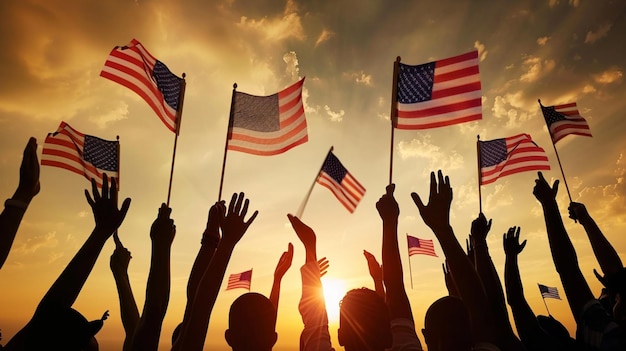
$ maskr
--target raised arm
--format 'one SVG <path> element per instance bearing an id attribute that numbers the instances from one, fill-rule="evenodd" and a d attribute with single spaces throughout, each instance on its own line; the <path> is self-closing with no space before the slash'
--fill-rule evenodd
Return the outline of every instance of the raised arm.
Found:
<path id="1" fill-rule="evenodd" d="M 364 249 L 363 253 L 366 259 L 368 266 L 369 273 L 373 280 L 375 288 L 376 293 L 384 300 L 386 299 L 383 280 L 383 275 L 382 266 L 378 262 L 373 254 L 365 250 Z"/>
<path id="2" fill-rule="evenodd" d="M 448 291 L 449 296 L 457 297 L 460 298 L 460 296 L 458 290 L 454 281 L 454 278 L 452 273 L 446 260 L 445 263 L 442 263 L 442 268 L 444 276 L 446 287 Z"/>
<path id="3" fill-rule="evenodd" d="M 60 306 L 71 307 L 75 301 L 91 271 L 106 241 L 121 224 L 130 206 L 130 197 L 124 200 L 119 210 L 117 204 L 117 187 L 115 178 L 111 179 L 111 187 L 108 186 L 108 179 L 105 173 L 103 180 L 102 194 L 99 193 L 95 180 L 91 181 L 93 198 L 86 189 L 85 195 L 94 215 L 95 227 L 89 237 L 45 295 L 40 304 L 53 303 Z"/>
<path id="4" fill-rule="evenodd" d="M 551 188 L 540 171 L 537 178 L 533 193 L 543 208 L 544 216 L 550 248 L 556 269 L 560 276 L 570 308 L 576 319 L 581 314 L 586 303 L 593 299 L 595 299 L 579 267 L 575 250 L 571 241 L 565 229 L 556 200 L 558 189 L 559 180 L 555 181 Z"/>
<path id="5" fill-rule="evenodd" d="M 232 195 L 226 214 L 224 212 L 225 208 L 219 205 L 220 223 L 222 231 L 222 236 L 214 255 L 206 271 L 200 281 L 189 314 L 185 316 L 180 335 L 174 345 L 173 350 L 198 351 L 203 349 L 211 313 L 218 295 L 224 277 L 225 271 L 235 246 L 243 236 L 258 214 L 258 210 L 254 212 L 246 222 L 245 218 L 250 204 L 243 193 Z"/>
<path id="6" fill-rule="evenodd" d="M 518 338 L 514 334 L 511 326 L 505 301 L 503 288 L 497 272 L 489 253 L 489 249 L 487 243 L 487 236 L 490 230 L 492 222 L 491 219 L 487 220 L 483 213 L 480 213 L 476 219 L 472 222 L 471 229 L 471 239 L 474 243 L 475 257 L 475 268 L 481 279 L 494 319 L 499 345 L 508 350 L 522 350 L 523 346 Z"/>
<path id="7" fill-rule="evenodd" d="M 575 202 L 572 202 L 569 207 L 569 217 L 578 221 L 583 227 L 587 234 L 595 256 L 598 261 L 605 277 L 622 269 L 623 265 L 621 260 L 615 249 L 607 239 L 587 210 L 584 204 Z"/>
<path id="8" fill-rule="evenodd" d="M 110 259 L 110 268 L 113 274 L 117 289 L 120 303 L 120 312 L 122 324 L 125 332 L 125 336 L 123 348 L 124 351 L 131 349 L 132 339 L 140 318 L 139 313 L 130 283 L 128 275 L 128 269 L 129 263 L 132 257 L 130 252 L 120 244 L 115 249 Z"/>
<path id="9" fill-rule="evenodd" d="M 489 312 L 488 301 L 483 286 L 475 269 L 456 238 L 449 221 L 450 208 L 453 194 L 448 177 L 443 175 L 439 170 L 437 178 L 432 171 L 428 204 L 425 205 L 419 195 L 415 193 L 411 195 L 425 223 L 432 229 L 444 252 L 446 259 L 453 274 L 459 293 L 469 312 L 475 338 L 479 341 L 497 343 L 494 331 L 493 318 Z"/>
<path id="10" fill-rule="evenodd" d="M 283 252 L 279 260 L 275 269 L 273 283 L 269 299 L 275 307 L 277 313 L 278 309 L 278 305 L 280 293 L 280 287 L 282 279 L 287 271 L 291 266 L 293 258 L 293 244 L 289 242 L 287 251 Z"/>
<path id="11" fill-rule="evenodd" d="M 170 292 L 170 267 L 171 247 L 176 231 L 173 219 L 170 218 L 171 210 L 164 202 L 158 211 L 158 215 L 151 228 L 150 235 L 152 242 L 151 264 L 146 289 L 146 296 L 143 311 L 133 338 L 132 350 L 157 350 L 161 332 L 162 324 L 168 307 Z"/>
<path id="12" fill-rule="evenodd" d="M 27 208 L 31 201 L 40 191 L 39 175 L 40 171 L 37 155 L 37 140 L 31 136 L 24 150 L 22 161 L 20 168 L 20 178 L 18 187 L 14 194 L 11 198 L 6 200 L 4 209 L 0 215 L 0 269 L 2 268 L 8 256 L 20 224 Z"/>

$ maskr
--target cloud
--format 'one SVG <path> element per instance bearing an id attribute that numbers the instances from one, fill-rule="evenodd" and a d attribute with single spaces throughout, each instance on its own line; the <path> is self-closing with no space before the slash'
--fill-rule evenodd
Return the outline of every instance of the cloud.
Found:
<path id="1" fill-rule="evenodd" d="M 514 93 L 508 93 L 504 95 L 495 97 L 492 111 L 495 117 L 501 119 L 506 119 L 507 121 L 505 125 L 506 128 L 511 129 L 517 127 L 522 122 L 529 120 L 533 115 L 526 109 L 526 105 L 523 99 L 523 93 L 519 91 Z"/>
<path id="2" fill-rule="evenodd" d="M 124 101 L 117 102 L 117 107 L 113 107 L 113 109 L 108 111 L 101 114 L 90 117 L 90 120 L 96 124 L 100 129 L 105 129 L 108 123 L 127 119 L 129 111 L 128 106 Z M 97 110 L 97 107 L 92 110 Z"/>
<path id="3" fill-rule="evenodd" d="M 550 38 L 549 36 L 543 36 L 545 37 L 541 37 L 536 40 L 537 44 L 541 46 L 545 46 L 547 42 Z"/>
<path id="4" fill-rule="evenodd" d="M 587 32 L 584 43 L 590 43 L 590 44 L 594 43 L 598 40 L 606 36 L 610 30 L 612 26 L 612 24 L 608 23 L 600 26 L 595 32 L 591 31 Z"/>
<path id="5" fill-rule="evenodd" d="M 289 38 L 294 38 L 302 41 L 306 38 L 300 17 L 297 11 L 298 9 L 296 3 L 292 0 L 288 0 L 282 15 L 274 18 L 269 18 L 265 17 L 258 20 L 250 19 L 246 16 L 242 16 L 236 26 L 261 34 L 264 40 L 271 42 L 275 42 L 282 41 Z"/>
<path id="6" fill-rule="evenodd" d="M 623 75 L 623 71 L 617 67 L 611 67 L 611 68 L 605 71 L 595 75 L 593 75 L 595 82 L 602 84 L 609 84 L 618 81 L 620 81 Z"/>
<path id="7" fill-rule="evenodd" d="M 480 62 L 484 61 L 486 59 L 488 52 L 485 48 L 485 45 L 479 42 L 480 41 L 475 41 L 474 46 L 478 51 L 479 59 L 480 57 Z"/>
<path id="8" fill-rule="evenodd" d="M 329 119 L 333 122 L 341 122 L 343 119 L 344 114 L 345 116 L 345 111 L 343 110 L 338 111 L 340 112 L 335 112 L 331 110 L 331 109 L 327 104 L 326 106 L 325 104 L 324 109 L 329 116 L 330 117 Z"/>
<path id="9" fill-rule="evenodd" d="M 588 84 L 583 87 L 583 93 L 587 94 L 594 93 L 597 91 L 595 87 L 593 85 L 589 84 Z"/>
<path id="10" fill-rule="evenodd" d="M 464 163 L 463 156 L 454 150 L 443 150 L 438 146 L 432 143 L 430 135 L 426 135 L 420 139 L 415 138 L 409 142 L 401 141 L 398 145 L 398 149 L 401 159 L 405 160 L 412 158 L 419 158 L 429 160 L 429 166 L 423 169 L 435 169 L 435 168 L 452 170 L 455 169 L 460 169 Z"/>
<path id="11" fill-rule="evenodd" d="M 297 55 L 295 51 L 289 51 L 283 55 L 283 60 L 286 64 L 285 72 L 293 79 L 290 80 L 294 81 L 299 79 L 299 63 Z"/>
<path id="12" fill-rule="evenodd" d="M 550 7 L 554 7 L 559 4 L 559 0 L 549 0 L 549 5 Z"/>
<path id="13" fill-rule="evenodd" d="M 335 33 L 325 28 L 324 28 L 318 37 L 315 43 L 315 47 L 317 47 L 321 44 L 327 41 L 332 38 L 335 34 Z"/>
<path id="14" fill-rule="evenodd" d="M 578 7 L 580 3 L 580 0 L 568 0 L 568 4 L 573 7 Z M 554 7 L 559 4 L 560 1 L 558 0 L 549 0 L 548 4 L 549 4 L 550 7 Z"/>
<path id="15" fill-rule="evenodd" d="M 45 248 L 55 248 L 58 244 L 58 240 L 56 237 L 56 231 L 53 231 L 43 235 L 36 235 L 28 238 L 18 244 L 14 249 L 17 253 L 24 255 L 32 254 L 40 249 Z"/>
<path id="16" fill-rule="evenodd" d="M 524 60 L 523 65 L 527 72 L 520 77 L 520 81 L 526 82 L 530 83 L 535 81 L 544 76 L 555 68 L 555 60 L 542 60 L 538 57 L 531 56 Z"/>
<path id="17" fill-rule="evenodd" d="M 372 76 L 368 74 L 365 74 L 364 70 L 359 72 L 345 73 L 344 72 L 344 76 L 351 78 L 349 79 L 354 79 L 354 81 L 358 84 L 360 84 L 368 86 L 372 86 Z"/>

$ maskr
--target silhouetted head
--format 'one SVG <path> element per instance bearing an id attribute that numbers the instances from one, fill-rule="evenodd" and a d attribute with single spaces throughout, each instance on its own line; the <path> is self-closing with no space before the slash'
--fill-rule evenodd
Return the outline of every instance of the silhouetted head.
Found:
<path id="1" fill-rule="evenodd" d="M 340 326 L 338 332 L 338 341 L 347 351 L 358 350 L 383 350 L 391 347 L 392 341 L 391 335 L 389 311 L 383 299 L 375 292 L 366 288 L 350 290 L 343 298 L 340 304 Z"/>
<path id="2" fill-rule="evenodd" d="M 549 341 L 554 349 L 576 350 L 577 348 L 574 338 L 571 338 L 569 333 L 565 326 L 551 316 L 537 315 L 537 321 L 540 327 L 552 340 Z M 548 341 L 546 339 L 546 344 Z"/>
<path id="3" fill-rule="evenodd" d="M 182 328 L 182 323 L 179 323 L 175 328 L 172 333 L 172 337 L 171 339 L 172 345 L 174 345 L 176 340 L 179 336 Z"/>
<path id="4" fill-rule="evenodd" d="M 458 351 L 471 350 L 473 344 L 469 314 L 465 305 L 458 297 L 446 296 L 435 301 L 428 309 L 425 316 L 425 322 L 423 332 L 427 346 L 429 351 L 446 351 L 451 350 Z"/>
<path id="5" fill-rule="evenodd" d="M 612 313 L 614 320 L 622 325 L 626 325 L 626 302 L 624 301 L 626 298 L 626 268 L 622 268 L 616 272 L 602 277 L 594 270 L 595 275 L 606 288 L 608 297 L 613 306 L 607 312 Z"/>
<path id="6" fill-rule="evenodd" d="M 242 350 L 250 351 L 255 350 L 264 351 L 271 350 L 277 339 L 277 334 L 275 331 L 275 326 L 276 310 L 271 301 L 263 295 L 256 293 L 246 293 L 235 300 L 231 306 L 229 316 L 229 329 L 226 330 L 225 335 L 226 340 L 233 350 L 237 351 Z"/>
<path id="7" fill-rule="evenodd" d="M 38 309 L 34 317 L 25 328 L 25 334 L 23 350 L 57 350 L 80 351 L 91 351 L 98 350 L 98 344 L 94 336 L 103 327 L 103 320 L 97 320 L 89 322 L 82 314 L 72 308 L 59 306 L 45 306 Z"/>

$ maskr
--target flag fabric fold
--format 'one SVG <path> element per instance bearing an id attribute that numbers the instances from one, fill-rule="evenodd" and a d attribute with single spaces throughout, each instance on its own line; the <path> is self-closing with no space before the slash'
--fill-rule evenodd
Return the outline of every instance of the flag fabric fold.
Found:
<path id="1" fill-rule="evenodd" d="M 431 256 L 438 257 L 434 249 L 434 245 L 432 240 L 422 239 L 413 236 L 407 235 L 408 249 L 409 257 L 415 255 L 419 254 Z"/>
<path id="2" fill-rule="evenodd" d="M 119 164 L 118 153 L 119 141 L 110 141 L 82 133 L 73 128 L 65 122 L 61 122 L 56 132 L 48 134 L 44 142 L 42 151 L 41 164 L 65 169 L 83 176 L 89 180 L 94 179 L 100 188 L 102 185 L 102 176 L 105 172 L 109 178 L 118 178 L 118 170 Z"/>
<path id="3" fill-rule="evenodd" d="M 399 63 L 397 82 L 397 105 L 398 115 L 393 126 L 399 129 L 424 129 L 442 127 L 482 119 L 482 97 L 479 73 L 479 60 L 477 50 L 450 58 L 414 66 Z"/>
<path id="4" fill-rule="evenodd" d="M 257 155 L 266 156 L 280 154 L 308 141 L 308 135 L 302 95 L 304 77 L 301 80 L 275 94 L 267 96 L 257 96 L 235 91 L 231 108 L 231 119 L 228 132 L 228 142 L 227 149 Z"/>
<path id="5" fill-rule="evenodd" d="M 541 106 L 542 111 L 553 142 L 555 144 L 564 137 L 568 135 L 576 135 L 592 137 L 589 126 L 584 118 L 580 114 L 575 103 L 571 103 L 567 104 L 559 105 L 544 107 L 546 106 Z"/>
<path id="6" fill-rule="evenodd" d="M 520 134 L 511 137 L 496 139 L 488 141 L 478 141 L 478 147 L 480 166 L 480 184 L 483 185 L 489 184 L 502 177 L 521 172 L 537 170 L 549 170 L 550 168 L 548 157 L 544 150 L 533 142 L 529 134 Z"/>
<path id="7" fill-rule="evenodd" d="M 556 287 L 550 287 L 540 284 L 538 284 L 539 289 L 541 294 L 543 298 L 550 298 L 557 299 L 561 300 L 558 291 Z"/>
<path id="8" fill-rule="evenodd" d="M 140 96 L 153 110 L 169 130 L 177 132 L 177 112 L 181 97 L 181 78 L 173 74 L 164 64 L 149 53 L 139 41 L 133 39 L 128 45 L 115 47 L 110 53 L 99 76 L 103 77 L 118 83 L 130 89 Z"/>
<path id="9" fill-rule="evenodd" d="M 316 181 L 316 182 L 330 190 L 344 207 L 350 212 L 353 213 L 362 197 L 365 195 L 366 190 L 348 171 L 334 154 L 330 151 L 327 155 Z"/>
<path id="10" fill-rule="evenodd" d="M 250 290 L 252 273 L 252 269 L 244 272 L 233 274 L 229 276 L 228 282 L 226 290 L 230 290 L 239 288 L 243 288 L 249 290 Z"/>

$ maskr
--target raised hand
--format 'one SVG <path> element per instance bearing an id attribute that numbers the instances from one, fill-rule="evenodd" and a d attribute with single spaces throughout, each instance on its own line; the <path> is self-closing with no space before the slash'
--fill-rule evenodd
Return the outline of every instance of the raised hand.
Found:
<path id="1" fill-rule="evenodd" d="M 245 217 L 247 213 L 249 204 L 249 199 L 245 199 L 245 195 L 242 191 L 239 195 L 233 194 L 226 213 L 224 217 L 220 219 L 220 225 L 222 229 L 222 241 L 226 240 L 229 243 L 233 245 L 237 243 L 243 236 L 258 214 L 256 210 L 246 222 Z"/>
<path id="2" fill-rule="evenodd" d="M 431 172 L 429 201 L 427 205 L 425 205 L 419 195 L 415 192 L 411 194 L 411 196 L 419 211 L 425 223 L 436 232 L 433 228 L 443 228 L 449 226 L 449 216 L 451 203 L 453 195 L 448 176 L 443 177 L 443 175 L 440 169 L 438 172 L 438 182 L 433 171 Z"/>
<path id="3" fill-rule="evenodd" d="M 517 256 L 524 248 L 528 240 L 524 240 L 520 245 L 519 239 L 521 227 L 510 227 L 508 232 L 503 235 L 503 243 L 504 249 L 506 256 Z"/>
<path id="4" fill-rule="evenodd" d="M 151 227 L 150 236 L 154 244 L 169 247 L 172 243 L 175 236 L 176 230 L 173 219 L 170 219 L 171 209 L 163 202 L 158 212 L 158 215 Z"/>
<path id="5" fill-rule="evenodd" d="M 591 218 L 584 204 L 576 202 L 571 202 L 569 207 L 568 208 L 569 214 L 569 218 L 573 219 L 575 221 L 583 221 L 587 220 Z"/>
<path id="6" fill-rule="evenodd" d="M 382 273 L 383 273 L 381 265 L 379 264 L 374 255 L 369 252 L 363 249 L 363 253 L 367 261 L 368 267 L 368 268 L 370 275 L 375 282 L 380 281 L 382 281 L 383 278 Z"/>
<path id="7" fill-rule="evenodd" d="M 489 233 L 492 223 L 491 219 L 487 220 L 483 213 L 481 212 L 476 219 L 472 222 L 471 227 L 471 237 L 474 241 L 475 244 L 480 243 L 485 243 L 488 232 Z"/>
<path id="8" fill-rule="evenodd" d="M 298 217 L 288 214 L 287 216 L 292 226 L 298 237 L 305 247 L 305 248 L 309 247 L 307 248 L 315 247 L 316 243 L 316 235 L 312 228 L 302 222 Z"/>
<path id="9" fill-rule="evenodd" d="M 220 221 L 226 212 L 226 207 L 224 201 L 217 202 L 210 208 L 208 216 L 206 228 L 203 234 L 202 240 L 202 244 L 211 244 L 216 248 L 221 238 L 220 231 Z"/>
<path id="10" fill-rule="evenodd" d="M 110 189 L 107 175 L 103 173 L 103 179 L 102 194 L 99 193 L 95 179 L 91 180 L 93 198 L 89 191 L 85 189 L 85 194 L 87 201 L 91 207 L 94 215 L 95 225 L 97 231 L 102 232 L 107 235 L 111 235 L 121 224 L 125 217 L 131 202 L 130 197 L 124 200 L 120 209 L 118 209 L 117 202 L 117 186 L 115 177 L 111 179 L 111 185 Z"/>
<path id="11" fill-rule="evenodd" d="M 129 265 L 129 263 L 132 258 L 130 251 L 123 247 L 116 247 L 116 248 L 111 256 L 110 261 L 110 267 L 113 273 L 126 273 Z"/>
<path id="12" fill-rule="evenodd" d="M 548 184 L 543 175 L 542 172 L 538 172 L 538 179 L 535 180 L 535 186 L 533 190 L 534 195 L 540 203 L 544 204 L 550 201 L 555 200 L 558 190 L 559 180 L 555 180 L 552 187 Z"/>
<path id="13" fill-rule="evenodd" d="M 279 260 L 274 273 L 275 279 L 281 279 L 287 271 L 291 266 L 293 258 L 294 250 L 293 244 L 289 242 L 287 251 L 283 252 Z"/>
<path id="14" fill-rule="evenodd" d="M 329 262 L 327 258 L 325 256 L 317 261 L 319 269 L 320 275 L 320 277 L 322 277 L 326 274 L 329 267 Z"/>
<path id="15" fill-rule="evenodd" d="M 376 207 L 382 220 L 385 221 L 395 220 L 396 222 L 399 215 L 399 207 L 393 195 L 395 190 L 395 184 L 391 184 L 386 187 L 386 193 L 380 198 L 376 204 Z"/>
<path id="16" fill-rule="evenodd" d="M 103 314 L 100 320 L 103 321 L 107 320 L 109 316 L 109 310 L 106 310 Z"/>
<path id="17" fill-rule="evenodd" d="M 20 179 L 18 187 L 15 194 L 14 199 L 24 201 L 28 204 L 32 198 L 40 192 L 40 184 L 39 180 L 40 176 L 40 168 L 37 155 L 37 140 L 33 137 L 31 137 L 28 142 L 24 150 L 22 162 L 20 168 Z"/>
<path id="18" fill-rule="evenodd" d="M 471 233 L 468 238 L 467 240 L 466 238 L 466 244 L 467 256 L 469 259 L 472 265 L 475 265 L 475 254 L 474 243 Z"/>

